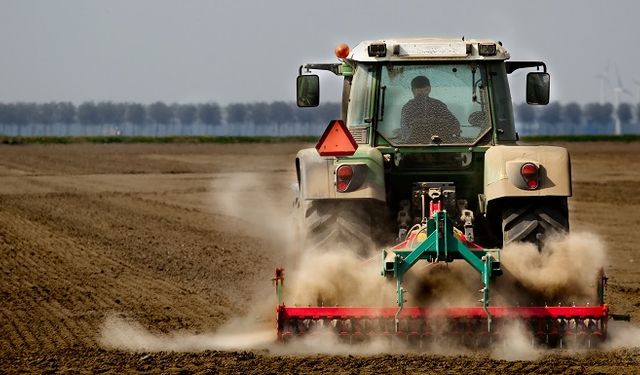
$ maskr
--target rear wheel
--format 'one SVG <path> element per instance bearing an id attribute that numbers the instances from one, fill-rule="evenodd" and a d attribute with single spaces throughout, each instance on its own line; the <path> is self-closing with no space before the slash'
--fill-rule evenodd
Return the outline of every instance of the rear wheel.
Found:
<path id="1" fill-rule="evenodd" d="M 503 247 L 514 242 L 528 242 L 536 244 L 540 250 L 546 238 L 555 233 L 569 232 L 568 207 L 566 197 L 543 197 L 541 198 L 521 198 L 506 200 L 502 205 L 502 221 Z"/>
<path id="2" fill-rule="evenodd" d="M 324 250 L 340 250 L 344 249 L 362 255 L 369 255 L 373 250 L 378 250 L 377 246 L 381 245 L 383 231 L 387 222 L 386 216 L 386 210 L 383 203 L 371 200 L 311 200 L 300 202 L 300 245 L 305 249 L 313 248 Z"/>

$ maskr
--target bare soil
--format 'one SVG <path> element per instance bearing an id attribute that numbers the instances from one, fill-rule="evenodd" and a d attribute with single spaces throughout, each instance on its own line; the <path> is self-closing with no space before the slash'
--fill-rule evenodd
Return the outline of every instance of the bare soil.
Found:
<path id="1" fill-rule="evenodd" d="M 294 179 L 293 157 L 304 144 L 215 144 L 117 145 L 0 145 L 0 373 L 48 372 L 287 373 L 394 373 L 425 372 L 442 373 L 640 373 L 640 348 L 578 352 L 556 351 L 534 361 L 500 361 L 483 352 L 460 355 L 404 354 L 362 356 L 302 355 L 277 355 L 268 350 L 141 353 L 104 349 L 98 342 L 105 317 L 115 313 L 137 322 L 154 333 L 211 332 L 234 317 L 247 315 L 256 301 L 274 298 L 270 286 L 273 269 L 281 263 L 284 250 L 280 232 L 290 230 L 287 221 L 265 212 L 265 207 L 290 205 L 290 186 Z M 570 200 L 571 230 L 596 232 L 608 245 L 609 305 L 613 311 L 631 314 L 636 328 L 640 319 L 640 172 L 639 143 L 602 143 L 565 143 L 572 155 L 574 197 Z"/>

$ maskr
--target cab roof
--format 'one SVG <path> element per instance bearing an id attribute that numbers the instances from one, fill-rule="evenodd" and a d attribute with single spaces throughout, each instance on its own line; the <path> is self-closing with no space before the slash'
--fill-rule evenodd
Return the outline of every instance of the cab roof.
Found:
<path id="1" fill-rule="evenodd" d="M 505 60 L 510 58 L 509 54 L 499 41 L 487 39 L 441 38 L 394 38 L 392 39 L 385 39 L 364 41 L 355 46 L 348 55 L 347 60 L 359 62 L 402 61 L 439 60 Z"/>

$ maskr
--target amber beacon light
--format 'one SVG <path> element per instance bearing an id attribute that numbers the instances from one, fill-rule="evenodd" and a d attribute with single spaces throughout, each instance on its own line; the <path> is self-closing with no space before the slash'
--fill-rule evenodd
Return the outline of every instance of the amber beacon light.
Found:
<path id="1" fill-rule="evenodd" d="M 347 57 L 350 51 L 349 47 L 347 44 L 343 43 L 339 44 L 338 44 L 335 49 L 335 54 L 338 58 L 343 59 Z"/>

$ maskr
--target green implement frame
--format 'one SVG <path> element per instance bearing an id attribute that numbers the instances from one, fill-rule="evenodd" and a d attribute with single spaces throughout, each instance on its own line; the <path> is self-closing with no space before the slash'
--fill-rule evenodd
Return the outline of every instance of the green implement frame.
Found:
<path id="1" fill-rule="evenodd" d="M 401 311 L 406 301 L 404 297 L 405 290 L 402 286 L 404 276 L 408 270 L 420 260 L 426 260 L 432 262 L 451 262 L 457 259 L 463 259 L 481 274 L 483 284 L 481 304 L 487 314 L 489 330 L 491 322 L 491 315 L 488 308 L 490 283 L 494 276 L 502 275 L 499 259 L 499 250 L 487 250 L 469 242 L 465 242 L 454 234 L 454 226 L 446 211 L 436 211 L 410 240 L 405 241 L 406 247 L 397 246 L 390 250 L 382 250 L 383 268 L 382 275 L 387 277 L 396 279 L 398 312 L 397 317 Z M 416 238 L 422 231 L 426 231 L 426 238 L 420 243 Z M 498 254 L 497 260 L 491 253 Z"/>

